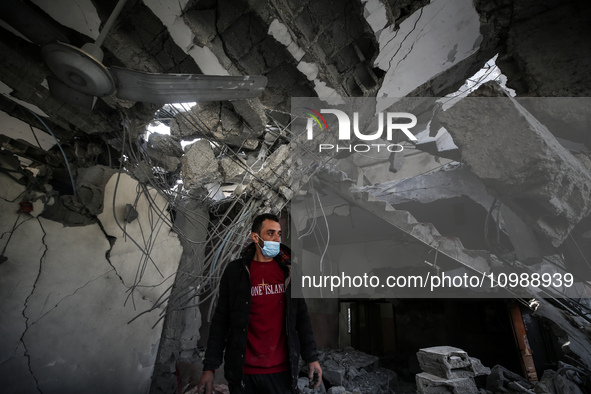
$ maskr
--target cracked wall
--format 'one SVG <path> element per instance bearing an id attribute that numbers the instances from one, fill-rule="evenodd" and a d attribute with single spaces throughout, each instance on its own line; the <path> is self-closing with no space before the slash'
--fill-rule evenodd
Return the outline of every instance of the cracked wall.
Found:
<path id="1" fill-rule="evenodd" d="M 176 234 L 171 233 L 168 224 L 154 218 L 150 207 L 165 208 L 164 200 L 152 191 L 148 200 L 138 187 L 138 183 L 125 174 L 119 178 L 115 208 L 119 222 L 126 227 L 127 235 L 123 235 L 112 216 L 113 197 L 118 175 L 112 176 L 105 188 L 104 209 L 97 223 L 72 228 L 40 216 L 40 209 L 29 213 L 18 213 L 20 199 L 26 188 L 2 173 L 0 177 L 0 249 L 3 257 L 0 266 L 0 333 L 3 339 L 0 349 L 0 387 L 11 393 L 58 393 L 83 391 L 94 393 L 142 393 L 148 391 L 162 327 L 158 314 L 159 308 L 132 321 L 140 313 L 153 307 L 156 300 L 172 282 L 180 257 L 181 249 Z M 134 204 L 140 218 L 130 223 L 124 223 L 124 210 L 127 203 Z M 151 260 L 146 258 L 130 238 L 149 248 Z"/>

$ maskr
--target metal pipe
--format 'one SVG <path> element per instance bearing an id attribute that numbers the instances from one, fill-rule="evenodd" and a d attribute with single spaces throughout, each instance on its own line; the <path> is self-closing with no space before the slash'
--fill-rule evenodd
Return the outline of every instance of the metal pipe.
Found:
<path id="1" fill-rule="evenodd" d="M 123 8 L 127 0 L 119 0 L 119 1 L 109 17 L 103 28 L 95 42 L 95 45 L 101 47 L 106 37 Z"/>

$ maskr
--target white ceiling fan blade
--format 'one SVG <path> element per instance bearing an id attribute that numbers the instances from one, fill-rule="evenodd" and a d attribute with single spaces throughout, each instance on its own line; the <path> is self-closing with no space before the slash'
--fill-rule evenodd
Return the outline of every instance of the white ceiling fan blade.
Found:
<path id="1" fill-rule="evenodd" d="M 221 76 L 186 74 L 153 74 L 116 67 L 110 67 L 110 71 L 116 80 L 118 98 L 132 101 L 147 102 L 158 104 L 206 101 L 218 101 L 252 98 L 261 94 L 267 83 L 266 76 Z"/>

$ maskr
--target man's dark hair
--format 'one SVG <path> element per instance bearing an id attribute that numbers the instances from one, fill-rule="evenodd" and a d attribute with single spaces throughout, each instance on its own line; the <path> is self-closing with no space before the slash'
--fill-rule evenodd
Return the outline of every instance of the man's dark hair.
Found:
<path id="1" fill-rule="evenodd" d="M 276 222 L 280 222 L 277 216 L 273 214 L 269 213 L 265 213 L 260 215 L 255 218 L 252 225 L 251 232 L 258 233 L 261 231 L 263 222 L 268 219 Z"/>

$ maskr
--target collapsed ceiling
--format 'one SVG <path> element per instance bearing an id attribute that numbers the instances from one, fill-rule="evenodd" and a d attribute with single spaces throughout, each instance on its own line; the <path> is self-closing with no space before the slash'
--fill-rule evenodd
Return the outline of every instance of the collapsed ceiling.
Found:
<path id="1" fill-rule="evenodd" d="M 105 65 L 152 73 L 265 76 L 266 88 L 254 99 L 230 101 L 210 101 L 172 106 L 129 101 L 111 95 L 97 99 L 92 109 L 77 107 L 51 95 L 46 81 L 51 72 L 42 59 L 41 48 L 4 22 L 0 29 L 0 89 L 0 125 L 1 161 L 22 175 L 33 190 L 55 198 L 56 203 L 43 207 L 45 217 L 71 226 L 96 222 L 97 209 L 82 190 L 85 170 L 96 165 L 125 170 L 142 183 L 149 184 L 166 193 L 174 188 L 178 194 L 203 199 L 214 205 L 228 197 L 250 196 L 263 202 L 243 208 L 279 211 L 298 189 L 282 179 L 295 158 L 289 157 L 291 97 L 320 97 L 328 101 L 351 97 L 436 97 L 472 91 L 490 78 L 505 83 L 517 97 L 587 97 L 591 92 L 590 5 L 583 1 L 489 1 L 359 0 L 337 1 L 275 0 L 185 0 L 173 3 L 162 0 L 128 0 L 102 45 Z M 437 224 L 438 217 L 424 213 L 428 203 L 449 198 L 468 198 L 484 207 L 494 204 L 485 189 L 512 209 L 527 225 L 513 246 L 521 261 L 556 252 L 565 255 L 572 269 L 588 280 L 588 270 L 579 268 L 589 259 L 591 142 L 586 102 L 582 108 L 560 107 L 550 116 L 547 109 L 529 108 L 560 143 L 555 143 L 537 133 L 516 136 L 513 129 L 501 129 L 476 146 L 466 136 L 477 121 L 448 113 L 419 119 L 424 128 L 442 125 L 449 133 L 421 133 L 412 153 L 404 156 L 387 154 L 364 162 L 356 161 L 357 186 L 397 208 L 403 207 L 425 222 Z M 118 1 L 27 0 L 33 11 L 77 48 L 95 40 Z M 484 152 L 509 148 L 513 157 L 528 158 L 530 165 L 508 164 L 502 175 L 488 173 L 494 161 L 481 160 Z M 424 194 L 404 195 L 394 191 L 413 181 L 426 187 Z M 465 166 L 456 172 L 422 175 L 456 160 Z M 507 95 L 506 90 L 486 85 L 475 93 L 482 96 Z M 445 182 L 465 186 L 467 190 L 446 196 Z M 544 187 L 523 186 L 524 180 L 536 178 L 543 171 Z M 145 132 L 162 126 L 170 136 Z M 478 249 L 497 250 L 477 240 Z M 471 111 L 458 105 L 453 111 Z M 505 111 L 520 112 L 517 105 Z M 531 240 L 536 247 L 522 246 Z M 455 241 L 448 248 L 457 249 Z"/>
<path id="2" fill-rule="evenodd" d="M 519 96 L 584 96 L 588 90 L 588 47 L 582 42 L 587 24 L 583 17 L 573 20 L 565 15 L 581 14 L 582 1 L 559 4 L 548 1 L 531 6 L 510 2 L 457 4 L 461 11 L 422 2 L 337 2 L 185 1 L 173 5 L 155 1 L 128 1 L 104 42 L 104 64 L 148 72 L 212 74 L 219 75 L 265 75 L 268 81 L 267 87 L 257 99 L 206 106 L 197 111 L 201 117 L 221 121 L 222 127 L 210 136 L 238 149 L 258 150 L 269 127 L 288 123 L 290 97 L 442 96 L 457 89 L 497 53 L 499 64 Z M 112 166 L 121 149 L 121 113 L 125 114 L 133 126 L 130 130 L 132 139 L 144 133 L 146 125 L 159 116 L 158 105 L 121 100 L 111 96 L 98 99 L 93 110 L 82 110 L 50 96 L 45 80 L 50 72 L 42 60 L 40 46 L 30 42 L 4 24 L 1 40 L 3 56 L 1 64 L 3 91 L 0 104 L 7 122 L 23 121 L 45 136 L 51 128 L 74 169 L 98 163 Z M 76 47 L 93 41 L 117 2 L 77 2 L 73 12 L 69 1 L 52 2 L 37 0 L 30 6 Z M 16 131 L 3 137 L 3 148 L 35 163 L 64 169 L 63 158 L 57 147 L 48 149 L 35 143 L 31 131 Z M 455 13 L 457 27 L 465 36 L 458 42 L 445 46 L 446 36 L 439 40 L 447 54 L 440 63 L 432 41 L 423 44 L 426 34 L 422 14 Z M 574 129 L 565 139 L 591 145 L 585 129 Z M 192 139 L 200 134 L 181 128 L 179 138 Z M 428 18 L 430 30 L 444 34 L 434 18 Z M 445 15 L 440 23 L 455 23 Z M 210 120 L 205 127 L 212 132 L 214 124 Z M 40 119 L 24 108 L 32 108 Z M 545 33 L 544 39 L 531 31 Z M 553 54 L 549 63 L 545 54 Z"/>

